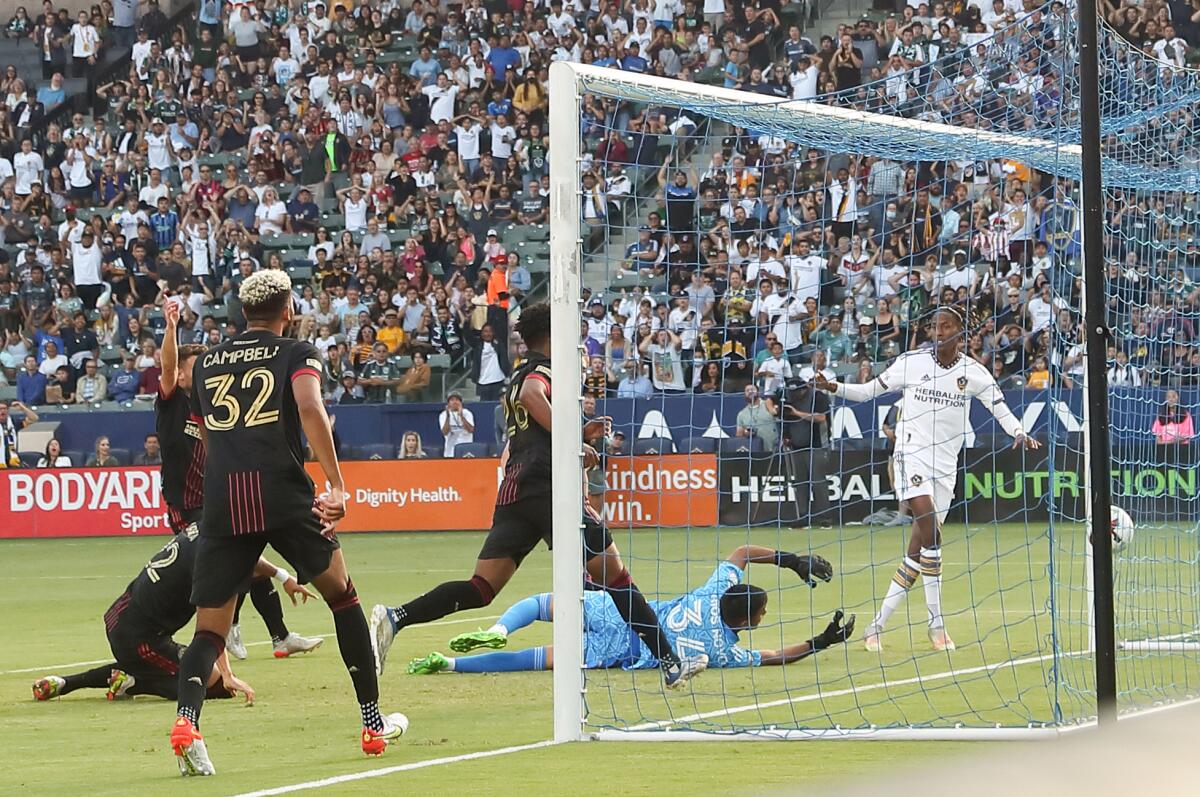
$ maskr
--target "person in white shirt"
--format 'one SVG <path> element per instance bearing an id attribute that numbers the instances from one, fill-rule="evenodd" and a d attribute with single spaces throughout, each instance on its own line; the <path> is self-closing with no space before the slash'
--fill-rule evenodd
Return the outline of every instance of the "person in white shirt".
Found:
<path id="1" fill-rule="evenodd" d="M 791 254 L 785 256 L 783 264 L 787 270 L 791 294 L 803 303 L 808 298 L 820 299 L 820 290 L 824 275 L 825 263 L 823 258 L 812 253 L 810 240 L 804 238 L 799 238 L 793 241 Z"/>
<path id="2" fill-rule="evenodd" d="M 786 282 L 779 282 L 777 291 L 764 296 L 760 294 L 751 307 L 751 315 L 758 319 L 757 323 L 761 327 L 770 326 L 773 333 L 790 357 L 797 357 L 803 344 L 803 320 L 806 314 L 805 303 L 789 294 Z"/>
<path id="3" fill-rule="evenodd" d="M 762 361 L 755 374 L 761 395 L 770 397 L 784 389 L 788 380 L 793 377 L 793 371 L 789 359 L 784 356 L 785 352 L 782 344 L 777 340 L 770 343 L 770 356 Z"/>
<path id="4" fill-rule="evenodd" d="M 358 186 L 352 186 L 348 188 L 339 190 L 338 195 L 341 200 L 343 213 L 345 217 L 345 229 L 351 232 L 355 232 L 366 229 L 367 225 L 368 200 Z"/>
<path id="5" fill-rule="evenodd" d="M 1166 65 L 1178 68 L 1183 68 L 1186 62 L 1189 48 L 1185 40 L 1177 36 L 1174 26 L 1169 24 L 1163 27 L 1163 37 L 1156 41 L 1153 46 L 1153 52 L 1158 61 Z"/>
<path id="6" fill-rule="evenodd" d="M 138 198 L 138 202 L 148 207 L 152 208 L 157 207 L 158 199 L 165 197 L 170 198 L 170 190 L 169 186 L 162 182 L 160 170 L 155 168 L 150 170 L 150 178 L 147 184 L 139 191 Z"/>
<path id="7" fill-rule="evenodd" d="M 101 39 L 99 32 L 91 23 L 88 12 L 80 11 L 78 15 L 78 22 L 71 28 L 70 35 L 72 42 L 72 54 L 74 65 L 74 77 L 82 77 L 86 75 L 90 66 L 95 65 Z"/>
<path id="8" fill-rule="evenodd" d="M 435 84 L 423 87 L 421 91 L 429 98 L 430 106 L 430 120 L 435 124 L 442 121 L 450 121 L 454 116 L 455 100 L 461 88 L 457 85 L 452 85 L 444 73 L 439 73 Z"/>
<path id="9" fill-rule="evenodd" d="M 457 153 L 468 174 L 473 173 L 478 165 L 480 157 L 480 136 L 483 129 L 479 119 L 468 115 L 462 115 L 456 121 Z"/>
<path id="10" fill-rule="evenodd" d="M 830 382 L 835 381 L 836 375 L 834 371 L 828 367 L 826 350 L 818 349 L 813 354 L 812 362 L 799 369 L 798 378 L 806 382 L 814 381 L 818 373 L 825 379 Z"/>
<path id="11" fill-rule="evenodd" d="M 286 205 L 281 201 L 276 191 L 272 186 L 264 191 L 263 200 L 255 210 L 255 217 L 259 233 L 263 235 L 278 235 L 283 233 L 287 217 Z"/>
<path id="12" fill-rule="evenodd" d="M 940 605 L 941 567 L 941 530 L 952 501 L 958 472 L 958 457 L 970 428 L 971 398 L 980 401 L 1014 442 L 1014 447 L 1037 449 L 1041 445 L 1027 434 L 1008 406 L 993 377 L 983 365 L 962 353 L 966 324 L 962 312 L 952 306 L 944 306 L 935 312 L 932 331 L 934 346 L 902 353 L 882 374 L 864 385 L 840 384 L 817 374 L 815 386 L 850 401 L 869 401 L 885 393 L 901 390 L 904 410 L 896 424 L 894 462 L 898 500 L 907 502 L 914 524 L 907 552 L 890 584 L 881 608 L 863 638 L 868 651 L 881 651 L 881 636 L 887 623 L 919 576 L 923 576 L 929 623 L 929 638 L 936 651 L 954 650 L 955 646 L 945 628 Z"/>
<path id="13" fill-rule="evenodd" d="M 555 37 L 562 37 L 576 28 L 576 23 L 574 18 L 568 13 L 563 10 L 563 5 L 561 0 L 552 0 L 551 5 L 551 12 L 547 19 L 547 25 Z"/>
<path id="14" fill-rule="evenodd" d="M 464 407 L 461 393 L 454 391 L 448 395 L 446 407 L 439 415 L 439 426 L 445 438 L 444 456 L 450 458 L 454 456 L 455 447 L 461 443 L 473 442 L 475 429 L 475 424 L 473 414 L 470 410 Z"/>
<path id="15" fill-rule="evenodd" d="M 77 196 L 82 200 L 91 201 L 92 179 L 92 164 L 96 156 L 95 150 L 87 144 L 82 135 L 76 137 L 65 155 L 62 168 L 66 175 L 68 187 L 73 195 Z"/>
<path id="16" fill-rule="evenodd" d="M 513 154 L 513 145 L 516 140 L 516 131 L 508 122 L 506 115 L 500 113 L 490 126 L 491 144 L 491 153 L 494 158 L 505 161 Z"/>
<path id="17" fill-rule="evenodd" d="M 152 120 L 150 129 L 144 133 L 143 138 L 147 146 L 147 163 L 150 168 L 166 171 L 172 167 L 172 159 L 173 149 L 168 132 L 162 119 L 157 117 Z"/>
<path id="18" fill-rule="evenodd" d="M 690 298 L 685 295 L 678 298 L 676 307 L 672 309 L 668 317 L 668 326 L 680 339 L 682 350 L 689 353 L 694 350 L 700 327 L 698 310 L 690 306 Z"/>
<path id="19" fill-rule="evenodd" d="M 820 71 L 818 67 L 813 64 L 810 56 L 804 55 L 794 64 L 788 78 L 792 89 L 792 98 L 798 100 L 811 100 L 816 97 Z"/>
<path id="20" fill-rule="evenodd" d="M 14 191 L 19 196 L 26 196 L 32 192 L 32 182 L 43 182 L 42 175 L 44 168 L 43 156 L 33 150 L 32 141 L 27 138 L 21 141 L 20 150 L 13 157 L 13 171 L 15 179 Z"/>

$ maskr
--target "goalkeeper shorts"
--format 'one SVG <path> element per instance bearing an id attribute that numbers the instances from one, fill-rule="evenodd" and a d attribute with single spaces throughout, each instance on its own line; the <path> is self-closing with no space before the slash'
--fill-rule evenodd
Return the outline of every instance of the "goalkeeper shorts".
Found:
<path id="1" fill-rule="evenodd" d="M 934 458 L 929 450 L 915 451 L 903 451 L 898 449 L 893 455 L 895 487 L 898 499 L 903 502 L 923 495 L 931 498 L 938 516 L 939 524 L 944 523 L 953 499 L 956 482 L 956 474 L 952 471 L 948 473 L 939 473 L 934 466 Z"/>

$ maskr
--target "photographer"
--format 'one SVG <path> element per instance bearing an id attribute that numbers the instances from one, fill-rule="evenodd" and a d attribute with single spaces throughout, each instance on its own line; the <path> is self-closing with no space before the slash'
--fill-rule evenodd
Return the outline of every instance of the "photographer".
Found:
<path id="1" fill-rule="evenodd" d="M 785 440 L 791 449 L 792 469 L 796 493 L 799 528 L 819 523 L 822 528 L 831 528 L 828 488 L 826 482 L 828 471 L 828 452 L 826 448 L 829 438 L 828 418 L 830 411 L 830 402 L 826 393 L 815 388 L 812 381 L 798 381 L 789 382 L 790 389 L 781 410 Z"/>

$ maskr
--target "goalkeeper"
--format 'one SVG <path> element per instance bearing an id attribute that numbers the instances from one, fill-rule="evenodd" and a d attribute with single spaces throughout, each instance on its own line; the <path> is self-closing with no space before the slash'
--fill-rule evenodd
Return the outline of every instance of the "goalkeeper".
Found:
<path id="1" fill-rule="evenodd" d="M 840 609 L 822 633 L 810 640 L 776 650 L 749 650 L 738 646 L 739 632 L 757 627 L 766 615 L 768 592 L 744 582 L 746 567 L 752 563 L 768 563 L 793 571 L 811 587 L 833 578 L 832 566 L 820 556 L 806 556 L 745 544 L 720 563 L 704 585 L 674 600 L 651 602 L 671 645 L 683 655 L 708 654 L 710 667 L 740 667 L 786 665 L 844 641 L 854 632 L 854 615 L 843 625 Z M 619 614 L 608 592 L 588 590 L 584 602 L 584 663 L 587 668 L 649 669 L 659 667 L 656 660 Z M 480 673 L 548 670 L 553 668 L 552 646 L 455 658 L 435 652 L 409 663 L 409 674 L 429 674 L 445 671 Z M 535 622 L 553 620 L 553 594 L 543 593 L 525 599 L 510 607 L 490 630 L 461 634 L 450 641 L 450 649 L 460 653 L 483 647 L 504 648 L 510 634 Z"/>

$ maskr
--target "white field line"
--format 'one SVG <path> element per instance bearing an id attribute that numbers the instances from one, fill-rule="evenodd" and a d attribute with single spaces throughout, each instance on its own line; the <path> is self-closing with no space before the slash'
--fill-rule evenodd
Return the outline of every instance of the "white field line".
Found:
<path id="1" fill-rule="evenodd" d="M 826 691 L 775 700 L 763 703 L 759 702 L 689 715 L 672 719 L 639 724 L 627 728 L 629 732 L 652 730 L 719 717 L 830 698 L 889 688 L 942 680 L 973 674 L 1046 661 L 1054 658 L 1054 654 L 1046 654 L 960 669 L 890 681 L 883 681 L 831 691 Z M 1061 654 L 1066 657 L 1086 655 L 1082 652 Z"/>
<path id="2" fill-rule="evenodd" d="M 426 768 L 494 757 L 519 752 L 543 748 L 557 744 L 551 740 L 420 761 L 341 775 L 310 781 L 239 794 L 235 797 L 269 797 L 307 790 L 335 786 L 340 784 Z"/>
<path id="3" fill-rule="evenodd" d="M 92 666 L 112 662 L 112 657 L 104 659 L 34 667 L 0 671 L 0 676 L 37 672 L 48 672 L 55 673 L 61 670 L 79 667 Z M 476 623 L 482 621 L 499 619 L 499 615 L 490 615 L 432 622 L 423 624 L 425 626 L 439 626 Z M 246 643 L 246 647 L 259 646 L 273 644 L 269 641 Z M 313 637 L 323 639 L 335 636 L 335 634 L 320 634 Z"/>

